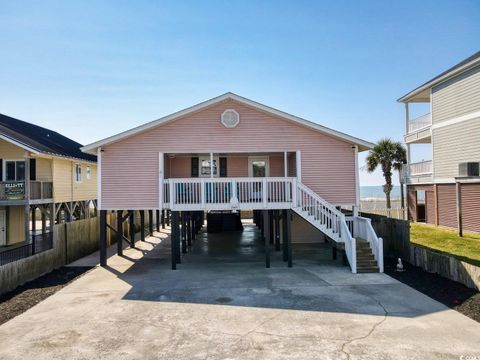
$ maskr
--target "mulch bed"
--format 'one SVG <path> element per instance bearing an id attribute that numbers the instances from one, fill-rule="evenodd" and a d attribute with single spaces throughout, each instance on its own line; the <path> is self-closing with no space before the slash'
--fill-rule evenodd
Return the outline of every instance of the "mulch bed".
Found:
<path id="1" fill-rule="evenodd" d="M 11 291 L 0 296 L 0 325 L 20 314 L 52 295 L 64 287 L 74 279 L 86 273 L 91 267 L 62 267 L 27 283 Z"/>
<path id="2" fill-rule="evenodd" d="M 399 272 L 395 271 L 396 267 L 396 259 L 385 259 L 385 273 L 403 283 L 417 290 L 439 302 L 479 322 L 480 322 L 480 293 L 476 290 L 467 287 L 462 284 L 443 277 L 437 274 L 430 273 L 418 267 L 405 263 L 404 262 L 405 272 Z"/>

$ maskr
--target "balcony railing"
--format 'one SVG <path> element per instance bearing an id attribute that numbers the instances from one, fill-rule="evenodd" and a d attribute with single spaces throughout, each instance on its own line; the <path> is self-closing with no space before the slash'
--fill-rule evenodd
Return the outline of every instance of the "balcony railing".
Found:
<path id="1" fill-rule="evenodd" d="M 53 183 L 51 182 L 34 181 L 30 181 L 30 199 L 34 200 L 43 199 L 49 199 L 53 198 Z"/>
<path id="2" fill-rule="evenodd" d="M 430 127 L 432 123 L 431 112 L 416 118 L 409 121 L 408 126 L 408 133 L 411 133 L 424 128 Z"/>
<path id="3" fill-rule="evenodd" d="M 0 266 L 29 257 L 36 254 L 46 251 L 53 248 L 53 232 L 46 232 L 48 233 L 31 235 L 30 243 L 0 250 Z"/>
<path id="4" fill-rule="evenodd" d="M 25 181 L 5 181 L 0 183 L 0 200 L 8 200 L 12 201 L 17 200 L 25 200 Z M 53 182 L 34 181 L 30 181 L 30 200 L 53 199 Z"/>
<path id="5" fill-rule="evenodd" d="M 290 208 L 295 195 L 293 178 L 273 177 L 269 178 L 200 178 L 164 179 L 163 198 L 163 206 L 175 210 L 188 209 L 193 210 L 197 209 L 220 210 L 227 208 L 238 209 L 257 209 L 264 208 L 275 209 Z"/>
<path id="6" fill-rule="evenodd" d="M 433 168 L 431 159 L 430 161 L 423 161 L 409 164 L 409 175 L 411 176 L 426 175 L 432 174 Z"/>

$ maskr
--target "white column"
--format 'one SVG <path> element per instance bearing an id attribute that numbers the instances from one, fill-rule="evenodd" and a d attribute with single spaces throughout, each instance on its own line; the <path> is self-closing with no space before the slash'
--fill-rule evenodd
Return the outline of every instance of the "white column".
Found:
<path id="1" fill-rule="evenodd" d="M 357 208 L 357 216 L 358 214 L 358 207 L 360 204 L 360 193 L 359 176 L 358 157 L 358 145 L 354 145 L 354 162 L 355 170 L 354 168 L 355 174 L 355 194 L 356 196 L 355 201 L 355 205 Z"/>
<path id="2" fill-rule="evenodd" d="M 409 119 L 410 121 L 409 112 L 409 103 L 405 103 L 405 134 L 408 134 L 409 130 Z"/>
<path id="3" fill-rule="evenodd" d="M 409 123 L 410 119 L 409 112 L 409 103 L 405 103 L 405 134 L 408 134 L 409 132 Z M 408 170 L 408 166 L 411 162 L 410 155 L 410 144 L 408 144 L 406 145 L 407 149 L 407 172 Z"/>
<path id="4" fill-rule="evenodd" d="M 102 210 L 102 203 L 101 199 L 102 193 L 102 164 L 101 159 L 102 151 L 101 147 L 98 147 L 97 150 L 97 210 Z"/>
<path id="5" fill-rule="evenodd" d="M 287 153 L 285 150 L 284 155 L 284 177 L 288 177 L 288 164 Z"/>
<path id="6" fill-rule="evenodd" d="M 298 150 L 296 152 L 296 173 L 297 181 L 302 182 L 302 177 L 301 160 L 301 152 L 302 151 Z"/>
<path id="7" fill-rule="evenodd" d="M 214 177 L 213 168 L 214 168 L 213 165 L 213 154 L 214 153 L 210 152 L 210 168 L 211 176 L 209 177 L 213 178 Z"/>
<path id="8" fill-rule="evenodd" d="M 164 154 L 163 152 L 159 152 L 159 157 L 158 161 L 159 171 L 158 169 L 159 178 L 158 182 L 159 186 L 159 207 L 160 211 L 163 207 L 164 191 L 164 183 L 163 185 L 164 179 Z"/>

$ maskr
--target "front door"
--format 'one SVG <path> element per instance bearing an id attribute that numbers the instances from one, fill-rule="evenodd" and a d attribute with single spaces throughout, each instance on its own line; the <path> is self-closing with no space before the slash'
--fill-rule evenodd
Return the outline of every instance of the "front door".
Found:
<path id="1" fill-rule="evenodd" d="M 268 157 L 249 157 L 249 177 L 269 177 L 269 166 Z M 253 193 L 250 195 L 251 201 L 260 202 L 263 198 L 263 191 L 262 186 L 263 186 L 262 182 L 254 182 L 253 187 Z"/>
<path id="2" fill-rule="evenodd" d="M 5 246 L 6 244 L 6 214 L 5 210 L 0 210 L 0 246 Z"/>
<path id="3" fill-rule="evenodd" d="M 268 177 L 269 175 L 269 161 L 268 157 L 250 157 L 249 160 L 249 177 Z"/>

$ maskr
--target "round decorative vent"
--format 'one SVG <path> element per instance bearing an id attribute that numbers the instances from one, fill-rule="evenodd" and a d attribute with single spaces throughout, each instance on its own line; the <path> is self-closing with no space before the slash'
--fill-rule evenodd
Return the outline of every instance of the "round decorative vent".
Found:
<path id="1" fill-rule="evenodd" d="M 238 125 L 240 121 L 240 117 L 238 112 L 233 109 L 227 109 L 222 113 L 221 118 L 221 123 L 227 128 L 233 128 L 237 126 Z"/>

